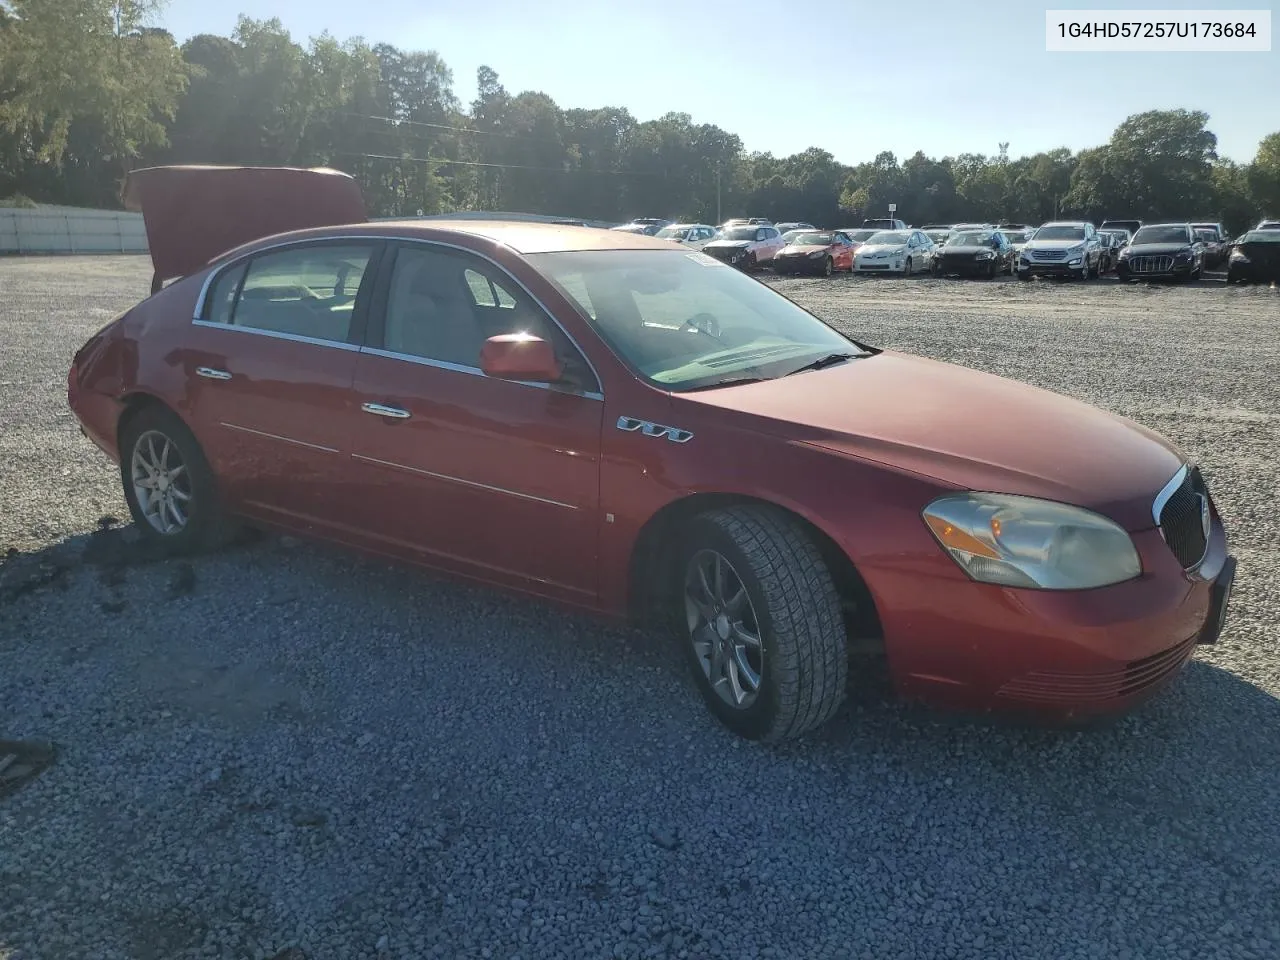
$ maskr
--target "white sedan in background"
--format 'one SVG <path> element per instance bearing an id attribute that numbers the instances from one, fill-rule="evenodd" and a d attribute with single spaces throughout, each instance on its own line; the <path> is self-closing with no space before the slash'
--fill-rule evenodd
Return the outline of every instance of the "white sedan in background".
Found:
<path id="1" fill-rule="evenodd" d="M 709 225 L 684 223 L 665 226 L 654 235 L 658 238 L 673 241 L 695 249 L 699 249 L 716 236 L 717 228 Z"/>
<path id="2" fill-rule="evenodd" d="M 899 273 L 905 276 L 920 272 L 927 272 L 931 269 L 936 246 L 922 230 L 884 230 L 873 234 L 856 250 L 853 269 L 855 273 Z"/>

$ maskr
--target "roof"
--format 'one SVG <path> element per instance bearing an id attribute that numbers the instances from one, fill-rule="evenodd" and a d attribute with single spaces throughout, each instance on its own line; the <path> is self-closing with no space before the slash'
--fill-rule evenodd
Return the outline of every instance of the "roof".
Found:
<path id="1" fill-rule="evenodd" d="M 433 220 L 383 221 L 376 225 L 406 235 L 419 234 L 430 235 L 441 230 L 481 237 L 507 246 L 521 254 L 614 249 L 654 249 L 671 251 L 673 247 L 670 241 L 650 236 L 589 227 L 569 226 L 551 223 L 467 220 Z"/>

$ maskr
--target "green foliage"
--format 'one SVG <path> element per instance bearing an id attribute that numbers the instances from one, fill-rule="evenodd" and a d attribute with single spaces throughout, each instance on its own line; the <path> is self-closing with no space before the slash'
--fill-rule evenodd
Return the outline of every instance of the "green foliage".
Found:
<path id="1" fill-rule="evenodd" d="M 373 215 L 408 215 L 470 209 L 540 212 L 604 220 L 659 215 L 710 222 L 745 214 L 847 227 L 868 216 L 886 216 L 890 202 L 909 223 L 1007 219 L 1039 223 L 1060 216 L 1208 217 L 1242 230 L 1265 210 L 1280 216 L 1280 132 L 1265 139 L 1251 165 L 1219 160 L 1206 114 L 1187 110 L 1150 111 L 1127 118 L 1104 145 L 1075 154 L 1065 148 L 1013 158 L 1003 142 L 993 154 L 933 158 L 919 152 L 902 162 L 890 151 L 850 167 L 817 146 L 787 157 L 746 150 L 737 135 L 677 112 L 641 122 L 624 108 L 562 109 L 542 92 L 506 90 L 493 67 L 480 67 L 476 101 L 459 104 L 451 71 L 437 51 L 411 51 L 323 34 L 300 43 L 275 19 L 240 18 L 230 37 L 199 35 L 178 48 L 167 32 L 153 27 L 159 0 L 0 0 L 0 196 L 20 191 L 41 201 L 114 205 L 122 172 L 147 163 L 220 163 L 334 166 L 358 177 Z"/>

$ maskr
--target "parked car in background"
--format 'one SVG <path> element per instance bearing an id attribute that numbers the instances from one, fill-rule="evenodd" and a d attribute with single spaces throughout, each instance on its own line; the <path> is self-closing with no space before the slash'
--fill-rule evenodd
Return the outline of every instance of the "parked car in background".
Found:
<path id="1" fill-rule="evenodd" d="M 716 228 L 705 224 L 671 224 L 659 230 L 655 235 L 659 239 L 671 240 L 693 248 L 699 249 L 715 237 L 717 232 Z"/>
<path id="2" fill-rule="evenodd" d="M 864 228 L 873 228 L 879 230 L 902 230 L 909 229 L 909 226 L 903 221 L 899 219 L 865 219 L 861 225 Z"/>
<path id="3" fill-rule="evenodd" d="M 955 275 L 993 279 L 998 275 L 1013 272 L 1015 264 L 1015 255 L 1004 233 L 998 230 L 983 229 L 952 231 L 944 247 L 936 251 L 932 258 L 932 271 L 935 276 Z"/>
<path id="4" fill-rule="evenodd" d="M 1255 226 L 1254 230 L 1280 230 L 1280 220 L 1267 219 L 1263 219 Z"/>
<path id="5" fill-rule="evenodd" d="M 1196 237 L 1203 246 L 1203 269 L 1215 269 L 1226 261 L 1230 248 L 1230 243 L 1222 234 L 1220 230 L 1212 228 L 1198 228 L 1192 223 L 1192 228 Z"/>
<path id="6" fill-rule="evenodd" d="M 905 277 L 917 272 L 927 271 L 931 268 L 935 245 L 921 230 L 880 230 L 868 238 L 854 253 L 854 273 L 902 273 Z"/>
<path id="7" fill-rule="evenodd" d="M 1206 477 L 1168 440 L 1107 410 L 973 369 L 870 346 L 842 333 L 775 291 L 701 255 L 649 237 L 531 223 L 464 221 L 354 222 L 336 218 L 322 191 L 291 186 L 305 203 L 280 203 L 288 183 L 240 208 L 212 204 L 206 183 L 165 233 L 147 211 L 149 249 L 168 253 L 181 278 L 109 322 L 77 350 L 67 373 L 67 401 L 87 437 L 116 465 L 130 514 L 154 556 L 193 554 L 221 543 L 242 520 L 597 613 L 670 628 L 708 711 L 738 736 L 771 742 L 799 736 L 836 716 L 863 648 L 881 654 L 900 695 L 966 710 L 1020 712 L 1069 721 L 1128 712 L 1174 680 L 1200 643 L 1215 643 L 1226 618 L 1235 565 Z M 236 247 L 207 260 L 201 238 L 226 219 L 240 227 Z M 298 217 L 330 224 L 297 231 Z"/>
<path id="8" fill-rule="evenodd" d="M 1034 233 L 1034 228 L 1016 227 L 1000 227 L 999 231 L 1005 236 L 1013 252 L 1013 266 L 1016 271 L 1017 259 L 1026 243 Z"/>
<path id="9" fill-rule="evenodd" d="M 656 235 L 659 230 L 671 223 L 670 219 L 658 218 L 636 218 L 629 222 L 610 229 L 617 231 L 642 234 L 651 236 Z"/>
<path id="10" fill-rule="evenodd" d="M 776 254 L 786 246 L 777 228 L 770 225 L 744 225 L 726 227 L 701 248 L 703 252 L 721 261 L 748 271 L 771 262 Z"/>
<path id="11" fill-rule="evenodd" d="M 1280 228 L 1250 230 L 1233 244 L 1228 258 L 1227 279 L 1228 283 L 1257 281 L 1268 282 L 1280 282 Z"/>
<path id="12" fill-rule="evenodd" d="M 1052 276 L 1081 279 L 1097 276 L 1101 254 L 1097 228 L 1089 221 L 1056 221 L 1040 226 L 1030 240 L 1025 243 L 1018 259 L 1017 274 L 1020 280 L 1029 280 L 1037 276 Z"/>
<path id="13" fill-rule="evenodd" d="M 732 227 L 752 225 L 761 226 L 773 226 L 772 222 L 766 218 L 733 218 L 720 225 L 719 230 L 723 230 Z"/>
<path id="14" fill-rule="evenodd" d="M 1109 273 L 1114 270 L 1118 259 L 1120 249 L 1114 231 L 1098 231 L 1099 247 L 1099 260 L 1098 271 L 1099 275 Z"/>
<path id="15" fill-rule="evenodd" d="M 786 247 L 775 255 L 772 264 L 775 271 L 781 274 L 815 273 L 828 276 L 837 271 L 853 271 L 854 245 L 848 236 L 841 231 L 800 230 L 794 232 L 794 238 L 787 243 Z"/>
<path id="16" fill-rule="evenodd" d="M 1121 228 L 1113 227 L 1098 230 L 1100 236 L 1104 234 L 1109 235 L 1112 239 L 1112 246 L 1114 247 L 1116 259 L 1118 260 L 1119 252 L 1131 242 L 1132 236 L 1128 230 Z"/>
<path id="17" fill-rule="evenodd" d="M 1203 268 L 1203 246 L 1196 237 L 1189 223 L 1146 224 L 1135 233 L 1131 242 L 1121 253 L 1116 271 L 1121 280 L 1146 279 L 1167 279 L 1194 280 L 1201 276 Z"/>
<path id="18" fill-rule="evenodd" d="M 1131 236 L 1144 224 L 1141 220 L 1110 220 L 1105 220 L 1097 229 L 1101 230 L 1122 229 L 1128 231 Z"/>
<path id="19" fill-rule="evenodd" d="M 814 230 L 819 229 L 812 224 L 805 222 L 785 222 L 773 224 L 782 234 L 795 230 Z"/>

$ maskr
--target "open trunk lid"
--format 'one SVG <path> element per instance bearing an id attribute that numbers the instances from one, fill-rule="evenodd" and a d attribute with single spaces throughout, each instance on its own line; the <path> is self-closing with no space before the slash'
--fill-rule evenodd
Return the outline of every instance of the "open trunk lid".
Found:
<path id="1" fill-rule="evenodd" d="M 198 165 L 143 167 L 128 174 L 121 197 L 126 208 L 143 214 L 154 271 L 152 293 L 166 281 L 192 273 L 226 251 L 249 242 L 288 231 L 368 221 L 360 186 L 349 174 L 325 168 L 253 167 Z"/>

